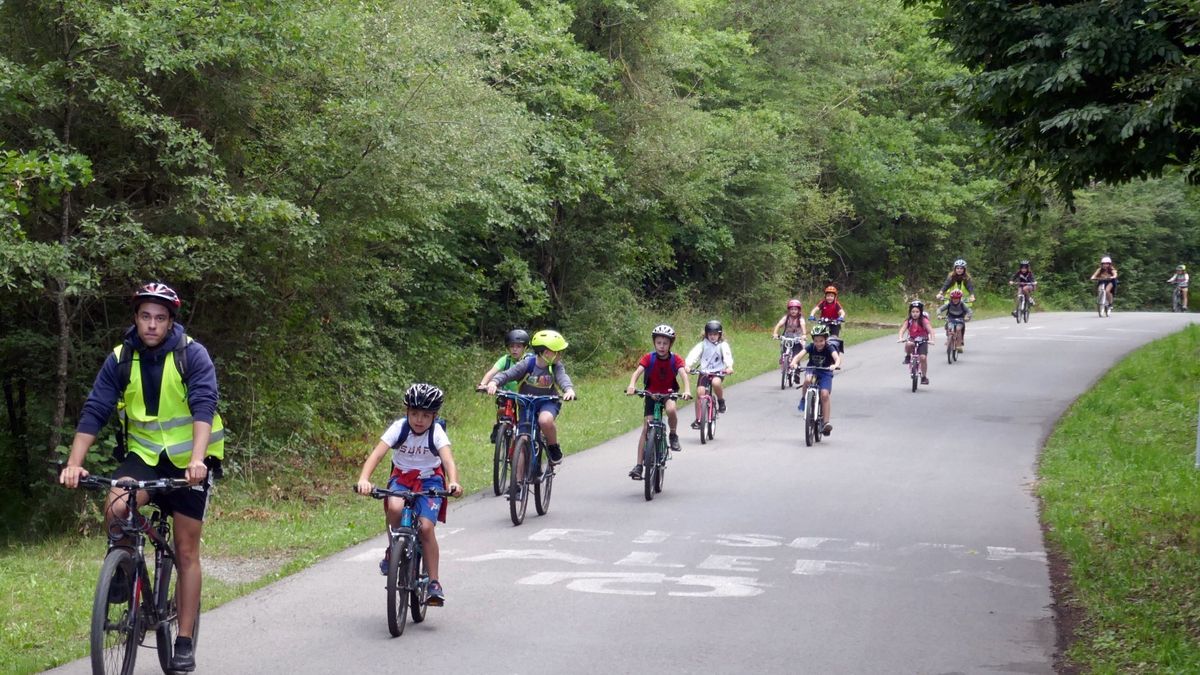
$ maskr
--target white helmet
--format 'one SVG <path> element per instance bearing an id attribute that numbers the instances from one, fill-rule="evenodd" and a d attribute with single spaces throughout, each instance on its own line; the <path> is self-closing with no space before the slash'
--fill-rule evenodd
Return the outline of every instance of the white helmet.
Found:
<path id="1" fill-rule="evenodd" d="M 662 324 L 655 327 L 652 331 L 652 338 L 656 336 L 663 336 L 668 338 L 674 343 L 676 336 L 675 330 L 670 325 Z"/>
<path id="2" fill-rule="evenodd" d="M 1100 259 L 1100 263 L 1103 264 L 1107 263 L 1109 264 L 1113 263 L 1111 257 L 1107 256 L 1104 256 Z"/>

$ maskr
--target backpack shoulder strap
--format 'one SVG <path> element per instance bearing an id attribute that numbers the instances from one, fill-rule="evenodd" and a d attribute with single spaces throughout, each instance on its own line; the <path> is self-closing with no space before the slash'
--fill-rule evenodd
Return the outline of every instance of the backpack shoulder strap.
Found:
<path id="1" fill-rule="evenodd" d="M 650 359 L 650 366 L 644 370 L 643 379 L 643 389 L 648 389 L 650 380 L 650 375 L 655 366 L 657 358 L 657 353 L 653 351 L 649 353 Z"/>
<path id="2" fill-rule="evenodd" d="M 189 336 L 184 334 L 178 342 L 172 352 L 174 359 L 176 368 L 179 373 L 182 380 L 186 381 L 186 377 L 188 369 L 187 349 L 194 340 Z"/>
<path id="3" fill-rule="evenodd" d="M 396 441 L 392 444 L 391 448 L 394 450 L 402 446 L 409 435 L 409 426 L 406 418 L 401 423 L 400 432 Z"/>
<path id="4" fill-rule="evenodd" d="M 134 351 L 128 343 L 123 342 L 117 349 L 117 383 L 119 394 L 119 399 L 123 398 L 124 392 L 130 381 L 131 377 L 133 354 Z"/>

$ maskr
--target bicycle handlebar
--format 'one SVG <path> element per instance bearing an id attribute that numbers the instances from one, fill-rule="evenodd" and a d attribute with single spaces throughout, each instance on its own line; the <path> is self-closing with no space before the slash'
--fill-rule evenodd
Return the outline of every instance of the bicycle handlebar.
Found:
<path id="1" fill-rule="evenodd" d="M 896 342 L 900 343 L 911 342 L 919 344 L 930 341 L 928 337 L 921 337 L 919 338 L 911 338 L 901 339 Z"/>
<path id="2" fill-rule="evenodd" d="M 683 394 L 673 392 L 665 394 L 661 393 L 655 393 L 644 390 L 635 390 L 634 395 L 645 398 L 650 398 L 654 400 L 676 400 L 683 398 Z"/>
<path id="3" fill-rule="evenodd" d="M 727 374 L 723 370 L 713 371 L 701 371 L 698 369 L 689 370 L 689 374 L 695 374 L 707 376 L 723 376 Z"/>
<path id="4" fill-rule="evenodd" d="M 441 490 L 432 488 L 420 491 L 400 490 L 393 490 L 373 487 L 369 494 L 372 498 L 379 499 L 383 499 L 389 497 L 396 497 L 409 501 L 421 496 L 432 497 L 450 497 L 454 495 L 448 490 Z M 357 486 L 352 486 L 351 491 L 357 493 Z"/>
<path id="5" fill-rule="evenodd" d="M 532 402 L 551 401 L 563 401 L 562 397 L 558 395 L 529 395 L 521 394 L 505 390 L 497 390 L 494 395 L 499 398 L 507 398 L 518 401 Z M 475 392 L 486 394 L 487 388 L 476 388 Z"/>
<path id="6" fill-rule="evenodd" d="M 79 486 L 88 489 L 101 489 L 112 487 L 130 490 L 139 490 L 151 492 L 156 491 L 165 491 L 189 487 L 190 483 L 186 479 L 176 478 L 163 478 L 145 481 L 140 481 L 129 478 L 117 479 L 101 476 L 89 475 L 79 480 Z"/>

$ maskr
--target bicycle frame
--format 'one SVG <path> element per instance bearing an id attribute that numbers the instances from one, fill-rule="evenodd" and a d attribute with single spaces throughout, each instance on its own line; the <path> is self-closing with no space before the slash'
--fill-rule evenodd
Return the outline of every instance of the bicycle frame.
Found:
<path id="1" fill-rule="evenodd" d="M 446 498 L 452 495 L 448 490 L 429 489 L 418 491 L 373 488 L 368 495 L 376 499 L 398 498 L 403 501 L 399 525 L 395 527 L 388 523 L 388 549 L 389 561 L 386 588 L 389 631 L 394 637 L 402 634 L 410 610 L 415 623 L 423 621 L 428 600 L 427 588 L 430 581 L 415 515 L 414 502 L 418 497 Z"/>
<path id="2" fill-rule="evenodd" d="M 664 416 L 667 401 L 682 398 L 680 394 L 674 392 L 662 394 L 649 392 L 644 390 L 635 390 L 634 394 L 644 398 L 649 397 L 653 401 L 652 418 L 646 425 L 645 444 L 642 449 L 643 464 L 644 497 L 648 501 L 652 500 L 655 493 L 661 492 L 664 478 L 665 464 L 670 458 L 670 452 L 667 447 L 667 437 L 668 431 Z M 654 447 L 651 447 L 651 438 L 653 438 Z"/>
<path id="3" fill-rule="evenodd" d="M 535 506 L 540 516 L 547 512 L 555 469 L 550 463 L 538 478 L 537 473 L 540 468 L 540 458 L 545 441 L 537 420 L 538 404 L 548 401 L 562 401 L 561 397 L 556 395 L 525 395 L 507 391 L 497 391 L 495 395 L 499 398 L 512 400 L 516 403 L 518 415 L 517 433 L 513 440 L 513 447 L 521 447 L 522 443 L 528 448 L 523 475 L 518 475 L 517 466 L 522 459 L 514 454 L 511 458 L 512 468 L 508 497 L 510 504 L 510 515 L 514 525 L 520 525 L 524 518 L 530 486 L 536 491 Z"/>
<path id="4" fill-rule="evenodd" d="M 780 357 L 781 385 L 781 389 L 786 389 L 792 381 L 793 370 L 790 365 L 792 359 L 794 355 L 793 350 L 796 345 L 802 343 L 802 337 L 798 336 L 793 337 L 781 336 L 779 339 L 781 348 Z"/>
<path id="5" fill-rule="evenodd" d="M 713 437 L 713 429 L 717 415 L 716 398 L 712 390 L 711 378 L 716 377 L 722 377 L 726 375 L 721 371 L 704 372 L 692 369 L 691 374 L 698 375 L 697 388 L 697 401 L 700 413 L 697 419 L 701 424 L 700 433 L 701 444 L 704 444 Z M 703 394 L 698 393 L 701 389 L 705 390 Z"/>

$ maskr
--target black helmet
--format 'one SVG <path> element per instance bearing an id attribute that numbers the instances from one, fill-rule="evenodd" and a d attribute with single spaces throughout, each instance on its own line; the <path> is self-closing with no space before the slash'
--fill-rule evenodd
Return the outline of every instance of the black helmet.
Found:
<path id="1" fill-rule="evenodd" d="M 510 346 L 514 344 L 519 344 L 523 346 L 528 346 L 530 340 L 529 335 L 525 330 L 519 329 L 513 329 L 507 333 L 505 341 L 505 346 Z"/>
<path id="2" fill-rule="evenodd" d="M 409 387 L 404 396 L 404 403 L 407 408 L 436 412 L 440 410 L 444 401 L 444 392 L 436 386 L 425 383 L 416 383 Z"/>
<path id="3" fill-rule="evenodd" d="M 1028 260 L 1021 260 L 1019 264 L 1020 267 L 1029 267 L 1030 265 L 1030 261 Z"/>
<path id="4" fill-rule="evenodd" d="M 704 329 L 705 334 L 714 333 L 723 334 L 723 327 L 720 321 L 716 320 L 710 320 L 705 324 Z"/>

